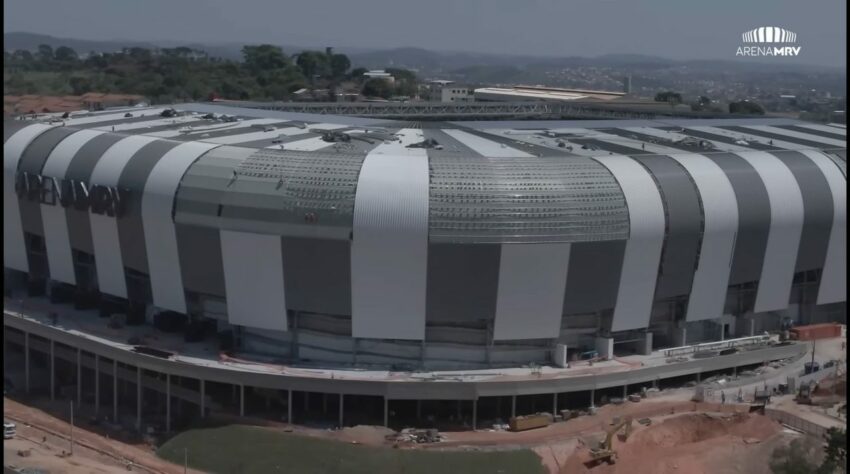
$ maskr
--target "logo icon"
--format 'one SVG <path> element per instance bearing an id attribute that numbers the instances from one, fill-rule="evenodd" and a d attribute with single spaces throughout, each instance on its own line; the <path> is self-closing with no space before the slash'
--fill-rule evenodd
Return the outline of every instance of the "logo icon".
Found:
<path id="1" fill-rule="evenodd" d="M 742 42 L 746 45 L 738 46 L 735 56 L 782 56 L 787 57 L 798 56 L 802 48 L 795 45 L 797 42 L 797 34 L 784 28 L 772 26 L 754 28 L 742 33 Z"/>
<path id="2" fill-rule="evenodd" d="M 779 27 L 762 27 L 750 30 L 742 34 L 742 39 L 744 43 L 796 43 L 797 34 L 793 32 Z"/>

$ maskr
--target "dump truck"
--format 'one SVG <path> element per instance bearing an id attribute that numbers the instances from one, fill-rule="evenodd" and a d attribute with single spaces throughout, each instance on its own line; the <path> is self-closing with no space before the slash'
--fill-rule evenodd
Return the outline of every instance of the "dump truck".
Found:
<path id="1" fill-rule="evenodd" d="M 604 461 L 610 464 L 615 464 L 617 453 L 613 448 L 613 440 L 615 435 L 621 430 L 625 429 L 622 440 L 626 441 L 631 433 L 632 425 L 632 417 L 626 417 L 617 423 L 610 429 L 606 433 L 606 437 L 599 447 L 590 451 L 591 457 L 587 462 L 588 465 L 594 465 Z"/>
<path id="2" fill-rule="evenodd" d="M 539 413 L 531 415 L 513 417 L 509 419 L 509 424 L 510 430 L 515 432 L 544 427 L 552 423 L 553 419 L 552 415 L 545 413 Z"/>

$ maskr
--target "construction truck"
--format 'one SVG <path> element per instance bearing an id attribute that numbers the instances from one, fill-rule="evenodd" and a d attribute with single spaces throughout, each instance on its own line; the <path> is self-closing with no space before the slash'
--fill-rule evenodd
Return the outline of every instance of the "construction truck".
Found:
<path id="1" fill-rule="evenodd" d="M 806 383 L 801 384 L 797 395 L 795 401 L 799 404 L 805 404 L 812 405 L 812 397 L 813 393 L 817 387 L 817 385 L 813 380 L 812 382 Z"/>
<path id="2" fill-rule="evenodd" d="M 593 465 L 603 461 L 613 465 L 616 461 L 617 452 L 613 449 L 613 440 L 615 435 L 621 430 L 625 429 L 622 439 L 622 441 L 626 441 L 631 433 L 632 425 L 632 417 L 626 417 L 617 423 L 606 432 L 606 437 L 599 447 L 590 451 L 591 457 L 586 464 Z"/>

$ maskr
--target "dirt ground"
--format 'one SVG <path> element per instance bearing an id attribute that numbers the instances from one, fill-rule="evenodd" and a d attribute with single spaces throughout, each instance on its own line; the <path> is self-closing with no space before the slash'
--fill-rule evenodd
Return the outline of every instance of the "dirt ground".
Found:
<path id="1" fill-rule="evenodd" d="M 636 424 L 632 434 L 624 442 L 618 437 L 614 438 L 614 448 L 618 454 L 615 464 L 602 463 L 592 467 L 586 466 L 592 441 L 580 442 L 576 450 L 561 467 L 561 473 L 577 473 L 588 472 L 604 474 L 626 472 L 630 474 L 662 474 L 685 473 L 692 474 L 713 473 L 769 473 L 768 460 L 773 449 L 795 436 L 786 433 L 780 425 L 761 415 L 688 413 L 668 417 L 647 427 Z"/>
<path id="2" fill-rule="evenodd" d="M 183 473 L 183 467 L 172 464 L 157 457 L 151 447 L 143 444 L 128 444 L 114 440 L 93 432 L 84 426 L 75 426 L 74 431 L 75 448 L 73 457 L 61 457 L 61 452 L 70 450 L 69 438 L 70 424 L 39 409 L 25 405 L 4 397 L 4 418 L 16 423 L 18 435 L 16 439 L 4 441 L 4 464 L 20 467 L 39 468 L 54 473 L 99 473 L 128 472 L 127 465 L 132 465 L 132 472 L 144 472 L 156 474 L 176 474 Z M 30 456 L 24 457 L 18 455 L 18 450 L 30 449 Z"/>

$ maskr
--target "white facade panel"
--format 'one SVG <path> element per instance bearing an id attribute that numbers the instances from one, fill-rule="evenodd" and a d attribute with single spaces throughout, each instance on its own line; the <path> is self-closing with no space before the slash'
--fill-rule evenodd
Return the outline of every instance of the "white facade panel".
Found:
<path id="1" fill-rule="evenodd" d="M 834 134 L 846 136 L 846 131 L 845 129 L 828 125 L 824 125 L 811 123 L 801 123 L 797 124 L 794 124 L 800 127 L 818 131 L 822 131 Z"/>
<path id="2" fill-rule="evenodd" d="M 493 339 L 497 340 L 520 339 L 558 338 L 560 330 L 571 244 L 567 243 L 552 243 L 550 244 L 502 244 L 501 251 L 496 310 Z"/>
<path id="3" fill-rule="evenodd" d="M 512 147 L 500 143 L 496 141 L 487 139 L 461 130 L 451 129 L 446 129 L 442 131 L 457 140 L 464 145 L 483 156 L 496 158 L 501 157 L 531 157 L 532 155 Z"/>
<path id="4" fill-rule="evenodd" d="M 282 331 L 287 331 L 287 322 L 281 240 L 280 236 L 233 231 L 221 230 L 220 235 L 227 306 L 229 324 L 264 329 Z"/>
<path id="5" fill-rule="evenodd" d="M 75 118 L 73 115 L 69 118 L 63 120 L 66 126 L 76 126 L 123 119 L 128 110 L 136 117 L 143 116 L 149 116 L 153 118 L 157 117 L 165 109 L 161 108 L 138 108 L 140 109 L 127 110 L 116 113 L 102 113 Z"/>
<path id="6" fill-rule="evenodd" d="M 99 290 L 103 293 L 123 298 L 127 298 L 127 289 L 117 223 L 114 217 L 90 213 L 90 223 Z M 135 153 L 149 143 L 153 142 L 157 138 L 142 136 L 130 136 L 115 143 L 99 159 L 90 176 L 90 183 L 105 186 L 117 186 L 122 172 Z"/>
<path id="7" fill-rule="evenodd" d="M 744 151 L 749 150 L 747 147 L 729 144 L 723 142 L 700 138 L 691 137 L 685 134 L 670 130 L 666 130 L 650 127 L 626 127 L 625 130 L 636 132 L 667 140 L 679 141 L 684 140 L 703 140 L 712 144 L 717 150 L 726 151 Z"/>
<path id="8" fill-rule="evenodd" d="M 725 299 L 727 294 L 739 217 L 736 196 L 730 181 L 722 169 L 713 160 L 698 154 L 673 154 L 669 156 L 681 164 L 693 180 L 699 192 L 704 214 L 704 229 L 699 257 L 686 312 L 686 321 L 695 321 L 723 317 Z"/>
<path id="9" fill-rule="evenodd" d="M 790 138 L 795 138 L 802 139 L 823 144 L 825 148 L 830 146 L 842 148 L 846 147 L 846 141 L 824 137 L 819 135 L 809 134 L 801 132 L 765 125 L 749 125 L 744 128 L 786 136 Z"/>
<path id="10" fill-rule="evenodd" d="M 804 211 L 801 191 L 793 174 L 781 160 L 766 152 L 751 151 L 736 153 L 754 168 L 764 183 L 770 203 L 771 219 L 764 261 L 756 296 L 754 311 L 759 312 L 779 310 L 788 308 L 803 224 Z"/>
<path id="11" fill-rule="evenodd" d="M 421 130 L 401 130 L 401 142 L 379 145 L 366 157 L 359 176 L 355 200 L 351 262 L 352 292 L 352 337 L 422 340 L 425 333 L 429 192 L 429 170 L 426 149 L 406 149 L 405 145 L 422 139 Z"/>
<path id="12" fill-rule="evenodd" d="M 615 306 L 611 330 L 616 331 L 645 328 L 649 323 L 657 280 L 665 229 L 665 218 L 662 200 L 654 179 L 645 168 L 636 161 L 621 154 L 594 158 L 610 171 L 618 182 L 624 194 L 629 212 L 630 234 L 626 246 L 617 298 Z"/>
<path id="13" fill-rule="evenodd" d="M 833 198 L 834 213 L 827 251 L 819 287 L 816 303 L 819 305 L 846 301 L 846 210 L 847 204 L 846 179 L 840 170 L 832 160 L 819 151 L 805 150 L 801 152 L 809 157 L 820 168 L 826 179 Z"/>
<path id="14" fill-rule="evenodd" d="M 805 145 L 774 139 L 758 136 L 751 134 L 743 133 L 710 126 L 690 126 L 687 128 L 697 131 L 728 137 L 737 140 L 743 140 L 749 143 L 769 144 L 777 148 L 792 150 L 806 149 Z"/>
<path id="15" fill-rule="evenodd" d="M 18 198 L 15 189 L 16 174 L 19 162 L 23 152 L 36 137 L 52 127 L 44 124 L 34 124 L 16 131 L 4 144 L 3 197 L 4 263 L 4 267 L 25 272 L 29 271 L 23 227 Z"/>
<path id="16" fill-rule="evenodd" d="M 46 249 L 50 279 L 70 284 L 76 284 L 72 252 L 65 208 L 57 202 L 53 205 L 47 204 L 41 204 L 41 213 L 43 224 Z M 80 149 L 90 140 L 105 132 L 90 130 L 82 130 L 71 135 L 58 144 L 49 155 L 43 167 L 42 175 L 46 177 L 55 178 L 58 185 L 64 178 L 71 161 Z"/>
<path id="17" fill-rule="evenodd" d="M 177 245 L 176 231 L 173 219 L 173 210 L 175 197 L 180 181 L 190 165 L 206 152 L 217 146 L 198 142 L 189 142 L 178 146 L 165 153 L 151 171 L 146 182 L 142 199 L 142 216 L 146 251 L 154 306 L 186 314 L 186 304 Z"/>

